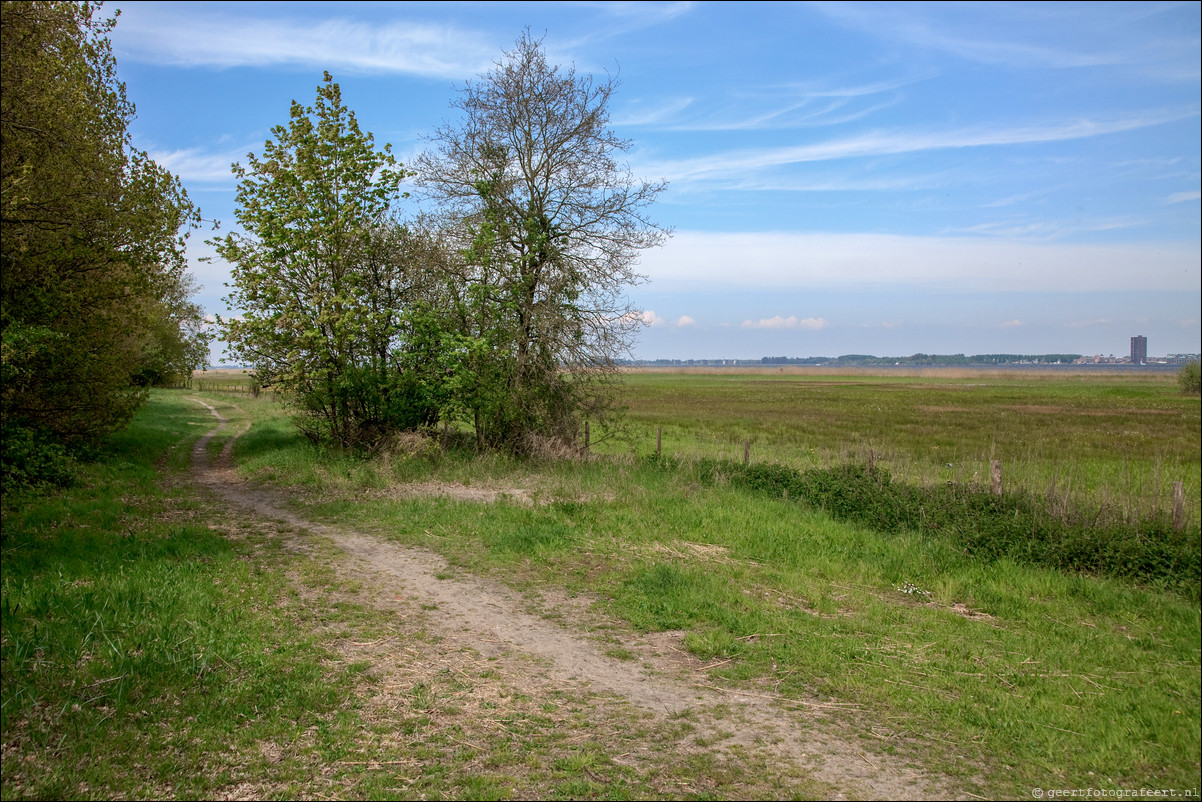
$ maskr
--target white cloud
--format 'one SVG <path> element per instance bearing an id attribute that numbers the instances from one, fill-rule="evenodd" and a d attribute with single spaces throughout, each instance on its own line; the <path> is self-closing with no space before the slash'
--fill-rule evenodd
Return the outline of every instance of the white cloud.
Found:
<path id="1" fill-rule="evenodd" d="M 370 72 L 397 72 L 429 77 L 461 79 L 490 69 L 498 53 L 494 42 L 477 32 L 405 20 L 380 24 L 343 19 L 313 20 L 259 18 L 212 12 L 188 15 L 187 6 L 162 8 L 134 6 L 125 10 L 114 39 L 120 58 L 161 65 L 190 67 L 205 66 L 220 68 L 278 65 L 314 65 L 333 70 L 348 69 Z"/>
<path id="2" fill-rule="evenodd" d="M 663 247 L 642 254 L 640 267 L 660 292 L 676 287 L 736 287 L 742 290 L 862 289 L 910 286 L 943 291 L 1022 291 L 1165 290 L 1197 293 L 1202 291 L 1202 249 L 1197 242 L 1164 242 L 1095 245 L 1051 243 L 972 237 L 931 237 L 876 234 L 810 234 L 785 232 L 725 233 L 678 231 Z"/>
<path id="3" fill-rule="evenodd" d="M 1012 319 L 999 324 L 998 328 L 1017 328 L 1023 326 L 1023 321 L 1016 319 Z"/>
<path id="4" fill-rule="evenodd" d="M 249 146 L 217 152 L 207 151 L 199 148 L 181 149 L 172 151 L 156 150 L 149 150 L 148 154 L 160 166 L 171 171 L 185 183 L 223 183 L 232 185 L 236 182 L 231 172 L 231 164 L 244 161 L 248 152 L 262 151 L 262 142 L 257 147 Z"/>
<path id="5" fill-rule="evenodd" d="M 696 320 L 688 315 L 681 315 L 676 321 L 674 325 L 677 327 L 687 327 L 696 325 Z"/>
<path id="6" fill-rule="evenodd" d="M 638 319 L 645 325 L 654 327 L 658 327 L 667 325 L 667 321 L 652 310 L 647 310 L 637 314 Z"/>
<path id="7" fill-rule="evenodd" d="M 743 328 L 758 329 L 792 329 L 819 330 L 826 327 L 827 323 L 825 319 L 819 318 L 809 318 L 799 319 L 795 316 L 783 317 L 778 315 L 771 318 L 766 318 L 754 321 L 746 320 L 741 324 Z"/>

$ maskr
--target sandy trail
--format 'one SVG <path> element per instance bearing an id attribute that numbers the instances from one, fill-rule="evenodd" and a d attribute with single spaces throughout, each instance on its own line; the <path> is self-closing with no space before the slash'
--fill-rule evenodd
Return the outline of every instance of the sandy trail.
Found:
<path id="1" fill-rule="evenodd" d="M 768 749 L 773 762 L 788 761 L 813 779 L 831 786 L 829 798 L 941 799 L 956 795 L 941 778 L 928 776 L 900 756 L 866 751 L 851 738 L 832 732 L 833 726 L 820 720 L 823 710 L 839 706 L 787 699 L 788 710 L 768 695 L 722 691 L 696 683 L 681 671 L 679 662 L 666 658 L 654 635 L 622 644 L 640 659 L 622 660 L 605 655 L 598 643 L 547 619 L 527 612 L 529 604 L 512 591 L 486 580 L 460 576 L 448 577 L 448 563 L 434 552 L 402 546 L 351 529 L 309 520 L 288 507 L 283 494 L 247 485 L 229 467 L 233 442 L 251 427 L 247 420 L 225 442 L 215 465 L 208 458 L 208 444 L 234 424 L 209 403 L 193 397 L 217 419 L 219 425 L 194 444 L 191 467 L 196 480 L 227 503 L 325 539 L 351 558 L 335 561 L 334 570 L 352 572 L 354 578 L 379 590 L 372 595 L 382 600 L 402 598 L 418 601 L 428 613 L 431 627 L 445 638 L 446 660 L 461 652 L 455 645 L 467 643 L 485 656 L 513 649 L 538 658 L 529 671 L 546 673 L 546 678 L 529 677 L 531 684 L 572 684 L 587 692 L 608 692 L 659 717 L 690 711 L 697 724 L 730 730 L 732 710 L 742 728 L 736 741 L 744 748 Z M 711 708 L 723 706 L 722 724 L 709 717 Z"/>

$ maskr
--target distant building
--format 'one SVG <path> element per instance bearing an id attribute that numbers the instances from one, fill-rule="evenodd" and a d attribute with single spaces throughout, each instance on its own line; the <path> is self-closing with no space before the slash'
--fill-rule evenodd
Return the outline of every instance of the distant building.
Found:
<path id="1" fill-rule="evenodd" d="M 1131 336 L 1131 346 L 1130 350 L 1131 356 L 1131 364 L 1136 365 L 1145 364 L 1147 361 L 1147 339 L 1144 335 Z"/>

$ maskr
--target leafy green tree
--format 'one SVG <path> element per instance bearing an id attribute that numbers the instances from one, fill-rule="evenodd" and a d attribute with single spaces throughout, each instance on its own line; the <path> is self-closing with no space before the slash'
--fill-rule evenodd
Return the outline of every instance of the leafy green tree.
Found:
<path id="1" fill-rule="evenodd" d="M 627 350 L 640 319 L 625 298 L 625 289 L 641 280 L 633 268 L 641 250 L 661 244 L 669 232 L 648 220 L 647 210 L 666 184 L 638 180 L 617 160 L 632 144 L 610 130 L 608 106 L 617 85 L 613 79 L 600 81 L 549 64 L 539 41 L 525 33 L 495 69 L 467 87 L 453 105 L 463 113 L 462 121 L 435 129 L 435 149 L 421 156 L 418 165 L 421 184 L 463 227 L 464 271 L 456 285 L 457 312 L 470 339 L 482 344 L 474 373 L 478 385 L 469 402 L 479 441 L 517 451 L 529 450 L 537 436 L 573 440 L 582 415 L 600 416 L 610 407 L 606 379 Z"/>
<path id="2" fill-rule="evenodd" d="M 177 178 L 132 146 L 128 126 L 135 113 L 119 80 L 107 35 L 116 19 L 101 19 L 97 4 L 65 2 L 3 2 L 0 6 L 0 73 L 3 87 L 0 102 L 0 271 L 0 329 L 2 333 L 0 417 L 6 436 L 17 431 L 42 431 L 65 443 L 89 441 L 123 425 L 146 395 L 138 382 L 156 347 L 180 345 L 187 336 L 167 299 L 188 294 L 184 252 L 186 233 L 200 218 Z"/>
<path id="3" fill-rule="evenodd" d="M 135 375 L 135 383 L 141 386 L 163 386 L 187 380 L 193 372 L 207 367 L 209 360 L 209 347 L 214 337 L 201 306 L 192 299 L 200 287 L 192 274 L 184 274 L 178 283 L 168 288 L 153 309 L 150 341 L 143 351 L 140 368 Z"/>
<path id="4" fill-rule="evenodd" d="M 312 107 L 292 102 L 289 125 L 275 127 L 260 156 L 248 155 L 248 166 L 232 165 L 239 180 L 237 218 L 243 230 L 212 242 L 220 256 L 231 262 L 233 283 L 228 303 L 242 314 L 223 323 L 231 356 L 252 365 L 260 382 L 280 388 L 299 411 L 299 426 L 314 440 L 331 439 L 345 447 L 368 446 L 388 431 L 431 423 L 438 409 L 422 401 L 413 377 L 404 368 L 409 305 L 420 298 L 421 270 L 410 259 L 412 236 L 390 216 L 405 173 L 387 145 L 377 151 L 372 134 L 362 132 L 353 113 L 343 104 L 339 86 L 327 72 Z"/>

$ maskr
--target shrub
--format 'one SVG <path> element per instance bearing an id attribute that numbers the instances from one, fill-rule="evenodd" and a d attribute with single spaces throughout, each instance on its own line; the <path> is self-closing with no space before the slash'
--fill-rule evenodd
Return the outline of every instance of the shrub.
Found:
<path id="1" fill-rule="evenodd" d="M 76 463 L 65 448 L 48 432 L 8 424 L 4 426 L 0 438 L 0 489 L 6 497 L 27 489 L 45 486 L 69 487 L 74 481 Z"/>
<path id="2" fill-rule="evenodd" d="M 1182 392 L 1188 394 L 1202 394 L 1202 365 L 1197 361 L 1189 361 L 1179 370 L 1177 379 Z"/>
<path id="3" fill-rule="evenodd" d="M 996 496 L 986 488 L 951 484 L 921 487 L 893 481 L 887 471 L 852 464 L 802 471 L 775 464 L 748 464 L 719 460 L 700 460 L 690 466 L 698 480 L 709 485 L 724 483 L 753 492 L 796 501 L 824 511 L 837 520 L 849 521 L 886 533 L 916 531 L 926 536 L 949 539 L 974 558 L 990 561 L 1002 558 L 1068 572 L 1082 572 L 1167 585 L 1196 600 L 1202 575 L 1202 552 L 1196 530 L 1175 532 L 1167 516 L 1130 521 L 1108 509 L 1078 509 L 1053 513 L 1045 499 L 1019 491 Z M 678 461 L 657 459 L 665 467 L 684 468 Z"/>

